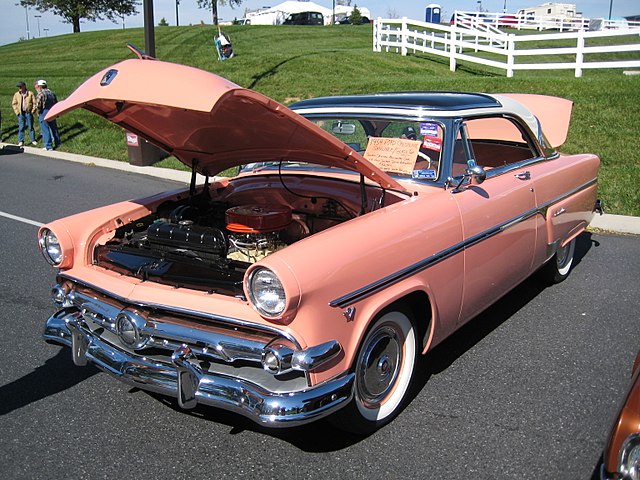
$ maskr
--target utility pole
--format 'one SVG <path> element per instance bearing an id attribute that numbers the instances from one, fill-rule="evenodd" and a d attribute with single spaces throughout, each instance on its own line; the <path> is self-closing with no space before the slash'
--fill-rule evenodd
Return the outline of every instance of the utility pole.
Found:
<path id="1" fill-rule="evenodd" d="M 154 19 L 153 6 L 153 0 L 144 0 L 143 4 L 144 16 L 144 23 L 145 45 L 145 53 L 152 57 L 156 57 L 155 48 Z"/>
<path id="2" fill-rule="evenodd" d="M 175 8 L 176 14 L 176 26 L 179 26 L 179 8 L 180 0 L 176 0 L 176 4 Z"/>

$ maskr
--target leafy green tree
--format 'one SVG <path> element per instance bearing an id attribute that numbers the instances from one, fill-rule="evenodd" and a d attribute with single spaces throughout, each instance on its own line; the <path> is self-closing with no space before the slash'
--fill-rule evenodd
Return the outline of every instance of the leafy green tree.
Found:
<path id="1" fill-rule="evenodd" d="M 165 18 L 163 17 L 162 17 L 158 24 L 158 26 L 169 26 L 169 24 Z"/>
<path id="2" fill-rule="evenodd" d="M 350 15 L 349 16 L 349 20 L 351 24 L 356 25 L 360 25 L 362 22 L 362 16 L 360 11 L 357 6 L 358 5 L 354 5 L 354 7 Z"/>
<path id="3" fill-rule="evenodd" d="M 41 12 L 50 11 L 55 15 L 62 17 L 64 22 L 72 24 L 74 33 L 80 32 L 80 20 L 85 19 L 91 21 L 106 19 L 116 22 L 124 17 L 137 13 L 136 6 L 140 3 L 136 0 L 20 0 L 20 5 L 26 7 L 33 7 Z"/>
<path id="4" fill-rule="evenodd" d="M 237 6 L 241 4 L 243 0 L 197 0 L 198 7 L 203 8 L 212 9 L 213 24 L 217 26 L 218 24 L 218 4 L 222 6 L 227 4 L 232 7 Z"/>

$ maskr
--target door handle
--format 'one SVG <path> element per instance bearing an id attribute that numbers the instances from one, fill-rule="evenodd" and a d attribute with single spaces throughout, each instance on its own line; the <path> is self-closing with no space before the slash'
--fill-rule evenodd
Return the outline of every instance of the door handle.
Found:
<path id="1" fill-rule="evenodd" d="M 530 172 L 529 171 L 519 173 L 513 175 L 520 180 L 530 180 L 531 176 Z"/>

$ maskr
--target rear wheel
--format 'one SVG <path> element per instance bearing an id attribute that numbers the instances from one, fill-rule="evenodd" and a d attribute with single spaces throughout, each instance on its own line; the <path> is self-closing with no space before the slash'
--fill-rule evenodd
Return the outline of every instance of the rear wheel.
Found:
<path id="1" fill-rule="evenodd" d="M 403 311 L 395 310 L 383 314 L 377 318 L 369 329 L 360 347 L 354 366 L 355 379 L 354 396 L 350 404 L 335 415 L 332 419 L 337 428 L 360 434 L 370 433 L 392 420 L 404 407 L 415 367 L 416 355 L 416 338 L 414 325 L 409 315 Z"/>
<path id="2" fill-rule="evenodd" d="M 545 282 L 551 284 L 559 283 L 568 277 L 572 266 L 575 250 L 575 239 L 573 239 L 563 247 L 559 248 L 556 253 L 544 266 L 541 270 L 542 277 Z"/>

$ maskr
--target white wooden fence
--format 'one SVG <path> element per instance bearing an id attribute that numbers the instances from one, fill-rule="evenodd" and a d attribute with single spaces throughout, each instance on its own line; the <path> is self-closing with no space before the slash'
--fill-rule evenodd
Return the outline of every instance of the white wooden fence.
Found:
<path id="1" fill-rule="evenodd" d="M 560 32 L 584 30 L 586 31 L 593 30 L 627 29 L 640 28 L 640 22 L 621 19 L 587 18 L 583 17 L 566 17 L 546 15 L 534 15 L 483 12 L 459 11 L 455 10 L 451 23 L 457 26 L 481 29 L 489 27 L 498 28 L 511 28 L 519 30 L 556 30 Z"/>
<path id="2" fill-rule="evenodd" d="M 478 29 L 429 23 L 406 19 L 378 19 L 374 22 L 373 35 L 373 50 L 377 52 L 384 50 L 397 52 L 403 55 L 419 52 L 448 57 L 451 71 L 455 71 L 458 61 L 466 61 L 505 70 L 507 77 L 512 77 L 517 70 L 547 70 L 568 69 L 575 70 L 575 77 L 581 77 L 584 69 L 640 68 L 640 39 L 639 30 L 576 31 L 560 33 L 520 35 L 502 32 L 495 29 Z M 621 52 L 639 52 L 631 60 L 608 59 L 591 60 L 587 57 L 594 54 L 613 54 Z M 613 38 L 621 43 L 610 45 L 592 45 L 600 38 Z M 530 58 L 545 57 L 538 63 L 533 63 Z M 532 42 L 536 42 L 536 48 L 526 48 Z M 541 46 L 545 42 L 549 42 L 549 47 Z M 556 56 L 564 57 L 553 61 Z M 571 60 L 567 61 L 567 55 Z"/>

